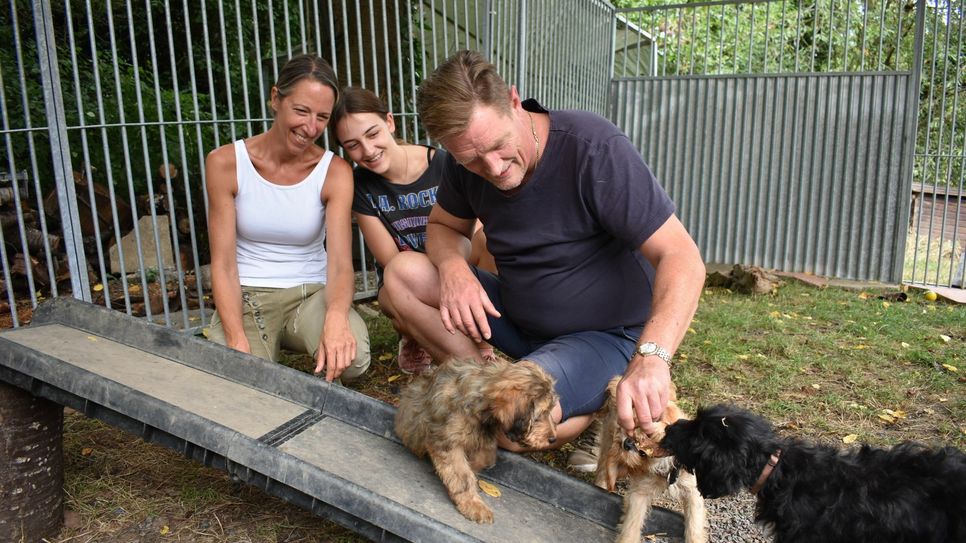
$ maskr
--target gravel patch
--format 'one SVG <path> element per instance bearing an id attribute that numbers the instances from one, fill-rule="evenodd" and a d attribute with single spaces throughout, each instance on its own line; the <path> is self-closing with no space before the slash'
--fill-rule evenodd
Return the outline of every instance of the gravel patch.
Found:
<path id="1" fill-rule="evenodd" d="M 754 521 L 754 515 L 756 499 L 746 491 L 737 495 L 718 499 L 705 501 L 709 526 L 709 541 L 715 543 L 768 543 L 772 541 Z M 683 538 L 654 536 L 643 539 L 646 542 L 683 543 Z M 677 503 L 662 499 L 657 501 L 655 505 L 680 512 L 680 508 Z"/>

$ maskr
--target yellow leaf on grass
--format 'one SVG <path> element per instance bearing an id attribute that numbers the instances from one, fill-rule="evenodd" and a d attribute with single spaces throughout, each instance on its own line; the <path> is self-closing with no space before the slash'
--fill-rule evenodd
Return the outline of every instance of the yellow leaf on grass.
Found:
<path id="1" fill-rule="evenodd" d="M 891 304 L 889 302 L 885 301 L 883 301 L 882 304 L 883 307 L 886 308 L 890 307 Z"/>
<path id="2" fill-rule="evenodd" d="M 97 283 L 99 284 L 94 285 L 92 288 L 93 291 L 98 292 L 102 291 L 104 288 L 103 284 Z"/>
<path id="3" fill-rule="evenodd" d="M 865 300 L 870 296 L 865 292 L 861 292 L 858 296 L 858 298 Z"/>
<path id="4" fill-rule="evenodd" d="M 91 341 L 97 341 L 97 338 L 94 336 L 87 336 L 87 339 Z"/>
<path id="5" fill-rule="evenodd" d="M 488 482 L 483 480 L 479 480 L 478 485 L 481 490 L 488 495 L 494 497 L 501 497 L 501 492 L 498 487 Z"/>
<path id="6" fill-rule="evenodd" d="M 882 413 L 878 415 L 879 418 L 885 422 L 889 423 L 891 424 L 896 422 L 895 418 L 887 414 Z"/>
<path id="7" fill-rule="evenodd" d="M 81 452 L 82 456 L 89 456 L 93 453 L 93 449 L 88 447 L 84 447 Z"/>
<path id="8" fill-rule="evenodd" d="M 911 345 L 905 342 L 901 342 L 900 346 L 901 345 L 904 348 L 909 348 L 910 346 Z"/>
<path id="9" fill-rule="evenodd" d="M 863 350 L 868 348 L 868 346 L 864 344 L 859 344 L 855 346 L 854 345 L 854 349 L 859 350 Z"/>
<path id="10" fill-rule="evenodd" d="M 169 532 L 170 534 L 170 528 L 166 525 L 160 529 L 160 535 L 167 535 Z"/>
<path id="11" fill-rule="evenodd" d="M 946 335 L 940 334 L 940 336 L 939 336 L 942 341 L 947 343 L 951 341 L 951 337 Z"/>
<path id="12" fill-rule="evenodd" d="M 389 377 L 388 378 L 388 382 L 391 383 L 399 379 L 400 377 L 400 375 L 396 374 Z"/>
<path id="13" fill-rule="evenodd" d="M 858 436 L 855 434 L 850 434 L 843 437 L 842 441 L 847 444 L 853 443 L 857 440 Z"/>
<path id="14" fill-rule="evenodd" d="M 781 313 L 778 311 L 771 311 L 769 314 L 769 316 L 773 318 L 777 318 L 781 316 Z"/>
<path id="15" fill-rule="evenodd" d="M 904 411 L 900 410 L 883 409 L 884 413 L 897 419 L 901 419 L 906 418 L 907 415 Z"/>
<path id="16" fill-rule="evenodd" d="M 813 384 L 812 383 L 811 387 L 816 390 L 820 390 L 821 389 L 821 385 L 817 383 Z"/>
<path id="17" fill-rule="evenodd" d="M 942 365 L 947 371 L 954 372 L 958 372 L 958 368 L 955 366 L 948 364 L 942 364 Z"/>
<path id="18" fill-rule="evenodd" d="M 736 358 L 738 358 L 740 360 L 747 360 L 751 357 L 750 356 L 746 354 L 741 354 L 743 355 L 737 355 Z"/>
<path id="19" fill-rule="evenodd" d="M 379 361 L 386 361 L 392 359 L 393 355 L 392 353 L 382 353 L 378 358 Z"/>

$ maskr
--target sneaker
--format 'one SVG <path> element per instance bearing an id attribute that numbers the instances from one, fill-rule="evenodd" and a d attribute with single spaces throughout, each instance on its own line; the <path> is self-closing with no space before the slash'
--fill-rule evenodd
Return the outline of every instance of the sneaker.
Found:
<path id="1" fill-rule="evenodd" d="M 432 356 L 413 339 L 404 335 L 398 344 L 398 351 L 397 362 L 401 371 L 406 374 L 420 374 L 430 369 L 432 362 Z"/>
<path id="2" fill-rule="evenodd" d="M 599 442 L 602 424 L 600 419 L 595 419 L 583 432 L 576 440 L 574 449 L 570 454 L 567 460 L 568 467 L 574 471 L 587 473 L 596 471 L 598 462 Z"/>

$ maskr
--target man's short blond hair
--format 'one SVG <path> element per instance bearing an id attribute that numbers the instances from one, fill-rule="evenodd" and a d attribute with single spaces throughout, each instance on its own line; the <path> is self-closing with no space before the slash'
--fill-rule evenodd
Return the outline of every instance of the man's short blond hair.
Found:
<path id="1" fill-rule="evenodd" d="M 484 58 L 478 51 L 461 50 L 440 64 L 432 74 L 422 81 L 418 89 L 416 99 L 417 112 L 423 126 L 433 140 L 442 141 L 464 131 L 476 106 L 489 106 L 507 115 L 512 111 L 508 85 L 498 74 L 495 66 Z"/>

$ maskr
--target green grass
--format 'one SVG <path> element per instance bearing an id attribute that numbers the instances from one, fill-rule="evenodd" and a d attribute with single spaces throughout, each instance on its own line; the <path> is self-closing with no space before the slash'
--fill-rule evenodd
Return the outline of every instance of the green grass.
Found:
<path id="1" fill-rule="evenodd" d="M 731 402 L 756 410 L 778 424 L 817 438 L 834 439 L 852 434 L 869 443 L 888 445 L 906 439 L 966 446 L 966 406 L 962 377 L 966 372 L 966 311 L 962 307 L 917 299 L 903 302 L 878 298 L 883 292 L 859 292 L 833 288 L 819 290 L 794 282 L 782 286 L 775 295 L 745 296 L 721 289 L 705 290 L 694 323 L 681 349 L 674 377 L 683 404 L 691 410 L 699 404 Z M 906 415 L 891 423 L 879 417 L 887 409 Z"/>
<path id="2" fill-rule="evenodd" d="M 681 404 L 688 410 L 711 403 L 732 402 L 767 416 L 785 434 L 839 443 L 849 434 L 861 442 L 887 446 L 905 440 L 966 447 L 966 308 L 916 297 L 904 303 L 877 298 L 897 292 L 813 288 L 797 282 L 786 282 L 775 294 L 749 296 L 718 289 L 705 290 L 694 322 L 679 351 L 673 374 Z M 65 441 L 67 506 L 76 513 L 74 523 L 51 542 L 95 542 L 173 541 L 225 543 L 232 542 L 362 542 L 361 537 L 243 484 L 231 482 L 224 473 L 204 467 L 177 454 L 75 413 L 65 419 Z M 372 304 L 360 311 L 369 325 L 372 357 L 371 371 L 351 387 L 392 404 L 409 378 L 400 374 L 394 360 L 397 337 L 389 323 Z M 569 445 L 560 451 L 530 455 L 562 470 Z M 289 355 L 282 363 L 310 372 L 313 364 L 309 357 Z M 879 415 L 898 414 L 890 423 Z"/>

